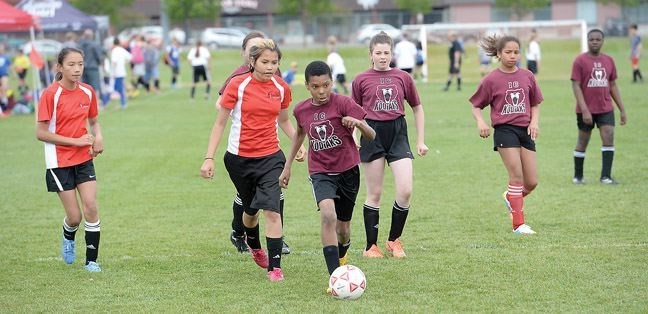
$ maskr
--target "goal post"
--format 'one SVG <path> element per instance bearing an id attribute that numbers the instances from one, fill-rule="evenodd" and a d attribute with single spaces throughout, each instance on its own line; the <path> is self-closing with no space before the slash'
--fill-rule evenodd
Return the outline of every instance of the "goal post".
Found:
<path id="1" fill-rule="evenodd" d="M 420 41 L 424 55 L 427 56 L 427 46 L 428 42 L 433 42 L 435 37 L 430 34 L 437 34 L 437 38 L 444 38 L 448 31 L 467 32 L 484 32 L 495 31 L 499 33 L 515 33 L 514 30 L 551 28 L 556 30 L 567 29 L 562 31 L 556 31 L 553 37 L 560 38 L 579 38 L 582 53 L 587 51 L 587 23 L 583 20 L 547 20 L 543 21 L 520 21 L 500 22 L 478 23 L 446 23 L 424 24 L 410 24 L 402 26 L 402 32 L 413 33 L 418 32 L 418 40 Z M 423 78 L 427 78 L 427 59 L 426 57 L 422 68 Z"/>

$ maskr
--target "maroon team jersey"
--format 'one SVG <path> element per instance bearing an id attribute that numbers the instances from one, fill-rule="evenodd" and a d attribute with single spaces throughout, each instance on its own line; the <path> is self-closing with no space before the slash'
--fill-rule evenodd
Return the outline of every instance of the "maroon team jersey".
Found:
<path id="1" fill-rule="evenodd" d="M 571 80 L 579 83 L 582 90 L 585 102 L 591 114 L 598 114 L 613 111 L 613 109 L 609 83 L 617 79 L 617 74 L 615 64 L 612 58 L 604 53 L 597 56 L 593 56 L 586 53 L 582 53 L 574 60 L 572 69 Z M 581 113 L 580 108 L 576 104 L 576 112 Z"/>
<path id="2" fill-rule="evenodd" d="M 229 83 L 232 78 L 239 75 L 250 72 L 250 69 L 248 65 L 244 64 L 240 66 L 226 79 L 218 93 L 221 96 L 224 92 L 226 87 Z"/>
<path id="3" fill-rule="evenodd" d="M 378 71 L 370 69 L 360 74 L 353 80 L 352 87 L 352 96 L 355 101 L 367 111 L 367 119 L 373 120 L 384 121 L 394 120 L 399 117 L 405 115 L 404 104 L 405 99 L 412 108 L 421 104 L 420 99 L 413 80 L 410 74 L 399 69 L 394 68 L 388 71 Z"/>
<path id="4" fill-rule="evenodd" d="M 498 69 L 495 70 L 482 79 L 475 94 L 469 100 L 473 106 L 482 109 L 490 105 L 492 109 L 490 113 L 492 126 L 506 124 L 524 127 L 529 126 L 531 119 L 531 107 L 540 104 L 543 99 L 540 89 L 533 74 L 529 70 L 519 68 L 518 70 L 512 73 L 506 73 Z"/>
<path id="5" fill-rule="evenodd" d="M 310 174 L 321 173 L 341 173 L 352 168 L 360 163 L 359 153 L 352 135 L 353 130 L 342 125 L 342 117 L 349 116 L 361 120 L 365 119 L 366 113 L 352 98 L 342 95 L 332 93 L 329 102 L 320 106 L 312 104 L 312 98 L 302 101 L 295 106 L 294 113 L 298 126 L 307 133 L 309 150 L 308 155 L 308 168 Z"/>

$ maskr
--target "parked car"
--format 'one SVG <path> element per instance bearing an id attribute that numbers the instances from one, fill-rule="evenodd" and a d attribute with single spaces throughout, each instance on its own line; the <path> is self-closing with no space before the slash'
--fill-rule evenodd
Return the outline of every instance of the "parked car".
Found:
<path id="1" fill-rule="evenodd" d="M 246 35 L 246 33 L 239 29 L 235 28 L 206 28 L 201 34 L 201 42 L 207 47 L 212 50 L 225 47 L 226 48 L 238 48 L 241 46 L 242 42 Z"/>
<path id="2" fill-rule="evenodd" d="M 150 39 L 163 40 L 163 30 L 162 26 L 154 25 L 152 26 L 147 26 L 130 28 L 126 29 L 119 33 L 118 38 L 123 41 L 128 41 L 133 35 L 138 34 L 143 35 L 147 40 Z M 186 33 L 182 30 L 178 28 L 174 28 L 168 31 L 169 39 L 176 38 L 183 45 L 186 41 Z"/>
<path id="3" fill-rule="evenodd" d="M 365 44 L 368 44 L 372 37 L 377 34 L 383 31 L 389 35 L 395 42 L 400 40 L 402 37 L 402 31 L 389 24 L 365 24 L 359 29 L 357 37 L 357 42 Z"/>
<path id="4" fill-rule="evenodd" d="M 63 48 L 61 43 L 57 41 L 49 39 L 38 39 L 33 42 L 36 50 L 40 55 L 45 56 L 57 56 L 61 49 Z M 29 54 L 32 49 L 32 41 L 27 41 L 22 47 L 22 49 L 25 54 Z"/>

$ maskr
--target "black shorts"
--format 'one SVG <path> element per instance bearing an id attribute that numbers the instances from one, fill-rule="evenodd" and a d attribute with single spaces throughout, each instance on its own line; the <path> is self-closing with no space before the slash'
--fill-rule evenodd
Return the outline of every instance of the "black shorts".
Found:
<path id="1" fill-rule="evenodd" d="M 359 167 L 356 166 L 342 173 L 336 174 L 317 173 L 310 176 L 310 180 L 317 205 L 323 200 L 328 199 L 333 199 L 335 203 L 335 209 L 338 221 L 351 221 L 355 203 L 359 189 L 360 179 Z"/>
<path id="2" fill-rule="evenodd" d="M 367 120 L 368 125 L 372 127 L 376 132 L 376 136 L 374 140 L 368 140 L 361 136 L 360 158 L 362 162 L 370 162 L 384 156 L 388 163 L 405 158 L 414 158 L 409 145 L 407 130 L 407 125 L 404 116 L 401 116 L 394 120 L 385 121 Z"/>
<path id="3" fill-rule="evenodd" d="M 22 71 L 18 72 L 17 73 L 17 77 L 18 75 L 19 79 L 24 80 L 26 76 L 28 71 L 27 69 L 23 69 Z"/>
<path id="4" fill-rule="evenodd" d="M 523 127 L 506 124 L 494 126 L 494 151 L 497 151 L 498 148 L 504 148 L 523 147 L 531 151 L 536 151 L 535 144 L 530 135 L 528 134 L 527 127 Z"/>
<path id="5" fill-rule="evenodd" d="M 595 125 L 599 128 L 603 125 L 608 125 L 615 126 L 615 118 L 614 111 L 610 111 L 610 112 L 598 114 L 592 114 L 592 120 L 593 124 L 589 125 L 584 123 L 582 117 L 582 113 L 577 113 L 577 125 L 579 130 L 586 131 L 591 131 Z"/>
<path id="6" fill-rule="evenodd" d="M 49 192 L 61 192 L 75 189 L 79 184 L 90 181 L 96 181 L 96 176 L 93 161 L 91 160 L 74 166 L 49 169 L 46 169 L 46 184 Z"/>
<path id="7" fill-rule="evenodd" d="M 285 157 L 282 151 L 281 150 L 269 156 L 255 158 L 250 158 L 238 156 L 226 151 L 224 158 L 224 164 L 234 185 L 240 197 L 246 213 L 254 216 L 261 209 L 275 212 L 279 212 L 280 205 L 281 191 L 278 179 L 283 170 L 285 162 Z"/>
<path id="8" fill-rule="evenodd" d="M 412 68 L 401 68 L 401 70 L 411 74 L 412 72 Z"/>
<path id="9" fill-rule="evenodd" d="M 536 74 L 538 73 L 537 62 L 538 61 L 532 60 L 528 60 L 527 63 L 527 69 L 534 74 Z"/>
<path id="10" fill-rule="evenodd" d="M 336 81 L 341 84 L 344 84 L 346 82 L 346 78 L 345 74 L 337 74 L 336 77 Z"/>
<path id="11" fill-rule="evenodd" d="M 193 66 L 193 82 L 196 83 L 200 81 L 200 77 L 201 78 L 205 81 L 209 81 L 208 75 L 206 70 L 205 67 L 206 66 L 200 65 L 198 66 Z"/>
<path id="12" fill-rule="evenodd" d="M 179 74 L 180 70 L 180 68 L 176 66 L 172 66 L 171 68 L 172 74 L 177 75 Z"/>

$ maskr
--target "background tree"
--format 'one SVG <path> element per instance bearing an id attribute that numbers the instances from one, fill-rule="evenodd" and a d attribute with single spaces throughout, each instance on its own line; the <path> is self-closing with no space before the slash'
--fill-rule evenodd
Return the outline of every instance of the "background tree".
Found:
<path id="1" fill-rule="evenodd" d="M 299 16 L 301 21 L 303 46 L 306 47 L 307 23 L 310 17 L 316 17 L 322 15 L 329 14 L 338 10 L 338 8 L 329 0 L 279 0 L 277 4 L 277 11 L 282 14 L 288 15 Z"/>
<path id="2" fill-rule="evenodd" d="M 405 10 L 411 13 L 410 22 L 412 24 L 418 24 L 420 21 L 417 20 L 417 15 L 424 15 L 430 12 L 436 1 L 434 0 L 394 0 L 395 6 L 402 10 Z"/>
<path id="3" fill-rule="evenodd" d="M 164 0 L 166 3 L 168 16 L 171 21 L 181 23 L 186 34 L 190 34 L 189 27 L 189 20 L 199 18 L 208 19 L 214 22 L 214 26 L 218 25 L 220 20 L 220 14 L 221 10 L 220 1 L 216 0 Z"/>
<path id="4" fill-rule="evenodd" d="M 535 9 L 544 8 L 551 4 L 551 0 L 496 0 L 495 3 L 496 7 L 501 8 L 509 8 L 513 16 L 512 19 L 520 20 L 530 13 Z"/>
<path id="5" fill-rule="evenodd" d="M 132 6 L 133 0 L 70 0 L 70 3 L 76 8 L 89 15 L 108 15 L 110 22 L 113 26 L 120 27 L 125 20 L 121 9 Z"/>

